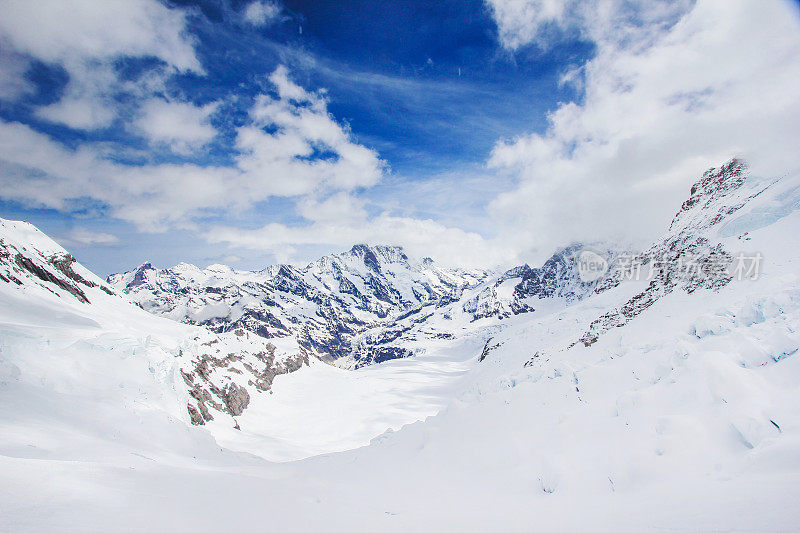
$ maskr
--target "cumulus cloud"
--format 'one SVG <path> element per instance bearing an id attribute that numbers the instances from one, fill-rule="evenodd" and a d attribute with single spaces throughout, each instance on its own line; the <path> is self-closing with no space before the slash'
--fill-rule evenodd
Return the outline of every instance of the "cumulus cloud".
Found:
<path id="1" fill-rule="evenodd" d="M 359 224 L 365 221 L 367 217 L 364 201 L 344 192 L 340 192 L 322 200 L 312 197 L 304 197 L 298 203 L 297 212 L 307 220 L 317 223 L 335 223 L 348 225 L 353 224 Z"/>
<path id="2" fill-rule="evenodd" d="M 107 159 L 101 148 L 90 143 L 73 150 L 24 124 L 0 120 L 0 159 L 6 168 L 0 175 L 0 197 L 68 212 L 79 202 L 88 199 L 105 207 L 111 216 L 132 222 L 145 231 L 163 231 L 173 227 L 192 228 L 196 217 L 218 210 L 241 212 L 273 196 L 328 195 L 376 183 L 384 173 L 384 164 L 375 152 L 355 142 L 347 128 L 338 123 L 328 112 L 324 94 L 307 91 L 290 81 L 286 68 L 280 67 L 270 76 L 276 94 L 259 96 L 250 111 L 251 122 L 238 130 L 236 144 L 239 154 L 234 166 L 205 166 L 194 163 L 127 165 Z M 151 133 L 153 139 L 187 144 L 203 142 L 213 135 L 212 129 L 203 129 L 202 120 L 210 110 L 165 102 L 150 102 L 144 109 L 147 118 L 148 106 L 155 106 L 153 113 L 165 113 L 165 122 L 140 124 Z M 180 133 L 181 123 L 191 130 Z"/>
<path id="3" fill-rule="evenodd" d="M 281 11 L 281 7 L 277 3 L 267 0 L 256 0 L 247 5 L 243 12 L 243 16 L 246 22 L 255 26 L 264 26 L 273 22 L 279 19 Z"/>
<path id="4" fill-rule="evenodd" d="M 230 227 L 213 227 L 204 237 L 211 243 L 227 243 L 233 248 L 265 251 L 273 254 L 282 262 L 291 262 L 300 245 L 322 245 L 338 247 L 348 247 L 356 243 L 402 245 L 407 252 L 416 257 L 430 256 L 444 264 L 465 267 L 483 267 L 507 263 L 516 257 L 515 251 L 497 242 L 488 241 L 477 233 L 446 226 L 434 220 L 394 216 L 386 212 L 372 218 L 357 215 L 347 217 L 331 216 L 326 213 L 310 224 L 298 226 L 272 223 L 256 230 L 246 230 Z"/>
<path id="5" fill-rule="evenodd" d="M 498 26 L 499 38 L 503 45 L 508 48 L 514 50 L 524 45 L 538 40 L 546 27 L 551 26 L 561 27 L 565 21 L 566 3 L 562 0 L 488 0 L 487 3 Z"/>
<path id="6" fill-rule="evenodd" d="M 24 95 L 34 93 L 34 85 L 24 78 L 29 66 L 28 61 L 21 55 L 7 51 L 0 40 L 0 100 L 15 101 Z"/>
<path id="7" fill-rule="evenodd" d="M 195 54 L 193 41 L 186 31 L 186 21 L 183 12 L 168 8 L 156 0 L 111 0 L 100 2 L 89 0 L 8 0 L 0 3 L 0 40 L 17 55 L 39 60 L 45 63 L 63 67 L 70 77 L 62 100 L 38 110 L 38 117 L 77 129 L 94 129 L 109 126 L 116 113 L 112 98 L 115 92 L 129 90 L 130 83 L 119 80 L 113 68 L 113 61 L 121 57 L 151 57 L 159 59 L 167 67 L 164 76 L 173 71 L 192 71 L 200 74 L 203 70 Z"/>
<path id="8" fill-rule="evenodd" d="M 66 236 L 60 239 L 62 243 L 70 245 L 93 246 L 110 246 L 118 243 L 119 239 L 114 235 L 109 233 L 94 231 L 84 228 L 76 227 L 66 234 Z"/>
<path id="9" fill-rule="evenodd" d="M 582 101 L 562 104 L 550 114 L 548 131 L 498 142 L 491 155 L 488 166 L 519 178 L 520 186 L 495 198 L 489 209 L 507 228 L 512 228 L 516 248 L 537 250 L 536 257 L 572 240 L 614 240 L 642 244 L 662 231 L 701 171 L 739 155 L 752 161 L 754 172 L 774 176 L 799 170 L 795 144 L 800 134 L 800 37 L 797 10 L 787 2 L 772 0 L 767 2 L 698 0 L 677 17 L 674 8 L 647 2 L 584 2 L 614 24 L 597 24 L 597 19 L 574 17 L 570 23 L 583 24 L 582 31 L 596 40 L 597 55 L 565 81 L 580 79 L 583 89 Z M 534 38 L 527 28 L 507 42 L 518 45 Z M 632 8 L 639 16 L 628 17 Z"/>
<path id="10" fill-rule="evenodd" d="M 237 137 L 237 147 L 241 153 L 238 162 L 239 168 L 268 185 L 277 194 L 290 196 L 310 193 L 319 188 L 351 189 L 376 184 L 383 174 L 385 164 L 374 151 L 354 142 L 348 128 L 337 122 L 327 111 L 327 101 L 324 94 L 307 91 L 290 80 L 285 66 L 279 66 L 269 78 L 277 92 L 277 96 L 266 94 L 259 96 L 250 112 L 251 124 L 239 130 Z"/>
<path id="11" fill-rule="evenodd" d="M 207 165 L 190 158 L 215 139 L 215 103 L 204 106 L 165 97 L 165 79 L 177 72 L 203 73 L 183 13 L 154 0 L 57 2 L 9 0 L 0 4 L 0 98 L 16 100 L 33 90 L 24 75 L 32 58 L 63 67 L 70 78 L 59 100 L 34 111 L 39 118 L 87 130 L 108 126 L 118 119 L 120 95 L 133 96 L 131 129 L 154 145 L 186 156 L 186 163 L 123 164 L 107 146 L 89 141 L 68 147 L 30 125 L 0 119 L 0 198 L 70 212 L 92 208 L 152 232 L 191 227 L 210 242 L 270 252 L 289 260 L 301 246 L 348 247 L 356 242 L 402 244 L 414 255 L 431 255 L 450 264 L 477 265 L 509 264 L 524 259 L 535 262 L 569 241 L 616 240 L 638 245 L 663 230 L 695 178 L 708 167 L 737 155 L 750 159 L 757 174 L 776 175 L 800 170 L 793 145 L 800 134 L 800 31 L 796 7 L 787 2 L 735 0 L 571 0 L 486 0 L 498 26 L 499 42 L 513 54 L 529 46 L 545 49 L 558 39 L 579 37 L 597 45 L 588 63 L 566 67 L 560 79 L 580 93 L 577 101 L 560 104 L 550 114 L 547 130 L 498 141 L 479 176 L 454 175 L 421 183 L 399 177 L 384 179 L 389 169 L 377 152 L 359 143 L 347 125 L 330 114 L 328 94 L 298 85 L 283 65 L 269 75 L 269 90 L 254 99 L 244 124 L 231 125 L 230 164 Z M 121 57 L 156 57 L 160 64 L 136 80 L 120 80 L 114 63 Z M 280 11 L 276 4 L 257 0 L 241 12 L 252 24 L 266 24 Z M 246 214 L 264 217 L 262 228 L 243 230 L 219 221 L 211 230 L 196 225 L 218 216 L 231 220 Z M 295 212 L 273 215 L 258 205 L 275 197 L 287 197 Z M 86 241 L 101 245 L 104 238 L 76 235 Z M 482 190 L 479 202 L 464 189 Z"/>
<path id="12" fill-rule="evenodd" d="M 108 95 L 99 94 L 101 85 L 95 84 L 98 76 L 92 76 L 93 80 L 88 84 L 92 86 L 88 91 L 78 87 L 79 83 L 75 80 L 71 83 L 66 95 L 57 102 L 37 109 L 35 114 L 40 118 L 52 122 L 62 124 L 74 129 L 92 130 L 110 126 L 116 116 L 116 111 Z"/>
<path id="13" fill-rule="evenodd" d="M 218 103 L 213 103 L 202 106 L 197 106 L 184 102 L 168 101 L 157 98 L 146 102 L 141 106 L 139 115 L 134 122 L 134 128 L 142 133 L 152 143 L 166 145 L 176 152 L 182 154 L 188 154 L 200 148 L 212 140 L 218 132 L 210 123 L 210 116 L 218 107 Z"/>
<path id="14" fill-rule="evenodd" d="M 156 57 L 180 70 L 201 70 L 190 40 L 185 33 L 184 15 L 179 11 L 170 9 L 155 0 L 108 0 L 101 2 L 90 0 L 73 0 L 69 2 L 58 0 L 5 0 L 1 8 L 0 29 L 16 49 L 46 62 L 68 62 L 85 58 L 110 59 L 123 55 Z"/>
<path id="15" fill-rule="evenodd" d="M 564 32 L 574 31 L 585 40 L 626 42 L 628 46 L 639 40 L 652 38 L 654 28 L 667 26 L 674 22 L 692 6 L 693 0 L 485 0 L 498 27 L 498 38 L 503 46 L 513 51 L 531 44 L 546 48 Z"/>

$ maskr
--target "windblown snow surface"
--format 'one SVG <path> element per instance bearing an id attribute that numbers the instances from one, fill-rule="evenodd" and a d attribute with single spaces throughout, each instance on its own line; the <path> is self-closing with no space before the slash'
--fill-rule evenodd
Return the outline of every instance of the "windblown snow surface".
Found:
<path id="1" fill-rule="evenodd" d="M 720 287 L 667 291 L 622 326 L 606 329 L 592 342 L 579 342 L 597 321 L 648 288 L 648 281 L 627 281 L 572 303 L 557 299 L 526 301 L 535 311 L 503 318 L 474 318 L 464 310 L 464 302 L 479 295 L 491 281 L 438 310 L 397 340 L 418 355 L 347 371 L 315 359 L 295 372 L 275 377 L 270 393 L 252 395 L 249 407 L 236 418 L 215 415 L 214 423 L 192 427 L 186 410 L 187 392 L 175 361 L 211 332 L 150 315 L 120 297 L 92 287 L 86 304 L 63 291 L 32 283 L 0 283 L 0 529 L 15 531 L 209 531 L 230 530 L 321 531 L 794 531 L 800 522 L 800 360 L 800 179 L 785 178 L 775 183 L 751 178 L 738 195 L 753 198 L 712 224 L 698 226 L 712 246 L 720 243 L 727 252 L 761 252 L 764 264 L 758 279 L 735 279 Z M 4 221 L 3 242 L 47 252 L 64 251 L 28 224 Z"/>

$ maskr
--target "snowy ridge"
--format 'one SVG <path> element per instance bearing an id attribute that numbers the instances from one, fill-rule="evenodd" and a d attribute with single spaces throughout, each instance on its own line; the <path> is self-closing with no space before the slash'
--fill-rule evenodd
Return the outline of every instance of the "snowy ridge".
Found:
<path id="1" fill-rule="evenodd" d="M 709 169 L 691 188 L 690 197 L 682 205 L 664 236 L 635 258 L 631 267 L 638 274 L 649 271 L 650 282 L 645 289 L 632 297 L 621 306 L 606 313 L 593 321 L 579 341 L 586 345 L 592 344 L 600 335 L 612 328 L 624 325 L 664 296 L 679 288 L 690 293 L 702 288 L 716 290 L 730 283 L 733 278 L 735 267 L 733 253 L 741 250 L 726 250 L 724 245 L 715 238 L 716 226 L 741 209 L 769 187 L 769 183 L 765 184 L 756 179 L 746 180 L 747 165 L 740 160 L 734 159 L 721 167 Z M 626 273 L 616 268 L 599 284 L 597 292 L 619 285 Z"/>
<path id="2" fill-rule="evenodd" d="M 260 366 L 274 354 L 264 343 L 274 342 L 276 369 L 297 366 L 285 357 L 305 353 L 290 334 L 267 341 L 244 328 L 223 334 L 149 315 L 120 296 L 76 282 L 91 304 L 15 261 L 17 252 L 62 281 L 72 279 L 47 261 L 55 250 L 43 244 L 39 255 L 17 233 L 5 236 L 0 287 L 0 497 L 15 520 L 33 531 L 73 522 L 87 529 L 213 530 L 264 523 L 280 530 L 385 530 L 622 531 L 793 530 L 800 519 L 794 496 L 800 484 L 800 256 L 800 176 L 768 181 L 752 176 L 735 160 L 703 175 L 665 234 L 637 256 L 653 275 L 626 281 L 616 267 L 591 284 L 578 283 L 563 251 L 534 277 L 526 266 L 398 312 L 392 306 L 382 327 L 352 333 L 349 345 L 404 350 L 416 354 L 346 371 L 310 357 L 289 374 L 271 376 Z M 375 273 L 370 256 L 357 252 L 345 258 L 326 258 L 304 269 L 285 267 L 241 276 L 266 277 L 302 303 L 341 276 L 358 286 L 352 272 Z M 127 279 L 176 287 L 190 278 L 226 292 L 233 274 L 220 266 L 201 271 L 185 265 L 164 277 L 149 267 Z M 740 279 L 723 266 L 742 252 L 764 256 L 760 275 Z M 477 318 L 467 303 L 486 295 L 491 286 L 509 309 Z M 192 383 L 211 396 L 204 404 L 214 419 L 201 428 L 191 426 L 189 402 L 203 418 Z M 371 291 L 363 307 L 401 300 L 409 283 L 381 299 Z M 397 264 L 373 251 L 382 276 Z M 697 259 L 698 268 L 682 268 L 687 254 Z M 515 300 L 531 307 L 524 312 L 509 311 Z M 528 278 L 530 295 L 516 290 Z M 258 390 L 259 378 L 271 383 L 269 390 Z M 622 251 L 609 261 L 620 266 Z M 50 513 L 31 512 L 46 505 Z"/>
<path id="3" fill-rule="evenodd" d="M 147 363 L 160 369 L 157 373 L 176 394 L 174 400 L 183 403 L 183 407 L 169 414 L 199 426 L 220 417 L 235 425 L 231 417 L 240 415 L 248 406 L 251 394 L 269 391 L 274 376 L 296 370 L 310 362 L 308 353 L 287 338 L 275 344 L 239 329 L 225 334 L 216 334 L 204 328 L 186 326 L 145 313 L 123 296 L 119 296 L 101 280 L 81 265 L 59 245 L 28 223 L 0 219 L 0 283 L 5 301 L 4 308 L 9 321 L 1 330 L 7 351 L 24 350 L 25 344 L 8 344 L 19 335 L 16 330 L 41 326 L 51 331 L 104 351 L 108 350 L 106 336 L 115 336 L 121 344 L 132 347 L 129 355 L 139 354 Z M 75 325 L 67 332 L 58 331 L 58 325 Z M 16 363 L 6 362 L 11 372 L 17 376 Z M 48 322 L 56 316 L 54 325 Z"/>
<path id="4" fill-rule="evenodd" d="M 143 306 L 146 310 L 178 321 L 206 326 L 218 332 L 241 328 L 266 338 L 293 337 L 307 351 L 330 361 L 346 357 L 355 361 L 357 366 L 407 355 L 404 351 L 391 352 L 381 349 L 372 350 L 365 343 L 353 344 L 353 338 L 366 331 L 381 329 L 406 313 L 413 313 L 442 301 L 457 299 L 463 290 L 477 286 L 490 274 L 485 271 L 440 268 L 429 259 L 417 261 L 408 257 L 400 247 L 356 245 L 348 252 L 324 257 L 302 268 L 281 265 L 257 272 L 241 272 L 217 264 L 203 269 L 185 263 L 160 271 L 148 263 L 133 271 L 108 277 L 109 284 Z"/>
<path id="5" fill-rule="evenodd" d="M 87 293 L 102 291 L 109 295 L 115 294 L 100 279 L 81 265 L 63 248 L 32 225 L 23 221 L 11 221 L 0 219 L 0 281 L 18 285 L 33 284 L 58 296 L 66 292 L 84 303 L 89 303 Z"/>
<path id="6" fill-rule="evenodd" d="M 592 244 L 574 243 L 569 246 L 559 249 L 539 267 L 533 268 L 526 264 L 509 270 L 475 296 L 463 303 L 463 310 L 473 316 L 473 320 L 490 317 L 506 318 L 513 315 L 534 311 L 543 299 L 559 299 L 567 303 L 572 303 L 590 295 L 603 283 L 602 279 L 584 281 L 579 277 L 578 261 L 582 252 L 591 251 L 604 259 L 612 271 L 617 268 L 620 256 L 624 252 L 611 245 L 596 243 Z"/>

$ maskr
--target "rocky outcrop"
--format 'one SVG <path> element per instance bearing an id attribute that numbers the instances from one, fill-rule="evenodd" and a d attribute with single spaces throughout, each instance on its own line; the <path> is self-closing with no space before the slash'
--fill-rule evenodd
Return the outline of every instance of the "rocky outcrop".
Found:
<path id="1" fill-rule="evenodd" d="M 227 411 L 233 416 L 239 416 L 249 404 L 250 400 L 250 396 L 247 389 L 234 383 L 229 383 L 222 395 Z"/>
<path id="2" fill-rule="evenodd" d="M 184 322 L 205 326 L 216 332 L 244 329 L 267 339 L 293 337 L 307 352 L 329 361 L 353 355 L 366 362 L 398 356 L 406 352 L 388 349 L 383 343 L 374 350 L 365 350 L 363 343 L 356 347 L 355 338 L 368 331 L 391 328 L 393 323 L 426 306 L 433 305 L 459 294 L 463 289 L 476 286 L 490 275 L 487 271 L 439 268 L 431 259 L 416 261 L 410 258 L 399 247 L 358 244 L 348 252 L 324 257 L 303 268 L 281 265 L 259 272 L 239 272 L 217 264 L 202 270 L 186 263 L 169 269 L 156 269 L 148 263 L 131 272 L 110 276 L 107 282 L 153 313 Z"/>
<path id="3" fill-rule="evenodd" d="M 762 193 L 765 188 L 743 191 L 739 191 L 746 182 L 747 165 L 740 160 L 734 159 L 721 167 L 708 169 L 691 188 L 689 198 L 684 202 L 672 221 L 666 234 L 643 253 L 630 256 L 624 268 L 612 269 L 596 288 L 597 293 L 617 286 L 628 278 L 645 276 L 649 283 L 644 290 L 632 297 L 621 306 L 604 314 L 593 321 L 586 332 L 571 345 L 579 343 L 590 347 L 601 335 L 612 328 L 623 326 L 650 307 L 664 296 L 678 289 L 691 293 L 699 289 L 717 290 L 726 285 L 732 280 L 732 268 L 733 256 L 719 244 L 713 244 L 708 236 L 711 230 L 728 216 L 742 208 L 748 201 Z"/>
<path id="4" fill-rule="evenodd" d="M 594 293 L 602 280 L 583 281 L 579 274 L 578 261 L 585 250 L 601 256 L 612 269 L 624 252 L 600 244 L 590 245 L 575 243 L 558 250 L 538 268 L 533 268 L 526 264 L 507 271 L 477 295 L 464 303 L 462 308 L 476 320 L 492 317 L 503 319 L 511 316 L 534 311 L 538 300 L 556 298 L 561 298 L 567 303 L 572 303 Z"/>
<path id="5" fill-rule="evenodd" d="M 17 266 L 45 282 L 53 285 L 71 294 L 83 303 L 89 303 L 88 297 L 76 284 L 55 274 L 44 266 L 21 254 L 17 253 L 14 261 Z"/>
<path id="6" fill-rule="evenodd" d="M 187 406 L 192 423 L 199 426 L 214 419 L 213 411 L 240 417 L 250 404 L 252 394 L 269 392 L 275 377 L 295 371 L 310 364 L 310 356 L 300 347 L 295 354 L 278 354 L 275 346 L 262 338 L 240 329 L 219 336 L 209 332 L 205 340 L 197 338 L 199 349 L 195 354 L 183 353 L 184 359 L 181 370 L 181 375 L 188 388 L 191 399 Z"/>
<path id="7" fill-rule="evenodd" d="M 98 287 L 108 294 L 114 294 L 110 288 L 92 281 L 75 270 L 76 261 L 74 257 L 64 251 L 38 250 L 32 247 L 13 244 L 0 238 L 0 282 L 13 283 L 17 285 L 23 285 L 26 278 L 32 280 L 56 294 L 61 295 L 65 293 L 86 304 L 91 303 L 86 290 Z"/>

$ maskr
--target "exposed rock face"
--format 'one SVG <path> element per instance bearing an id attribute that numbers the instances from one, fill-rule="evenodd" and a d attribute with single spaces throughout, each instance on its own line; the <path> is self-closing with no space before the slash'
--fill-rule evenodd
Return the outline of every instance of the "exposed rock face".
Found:
<path id="1" fill-rule="evenodd" d="M 250 403 L 251 395 L 269 391 L 276 376 L 293 372 L 310 364 L 310 356 L 300 347 L 295 354 L 278 354 L 275 346 L 259 336 L 238 329 L 233 332 L 220 335 L 210 332 L 194 339 L 195 343 L 188 347 L 194 351 L 181 353 L 185 362 L 180 370 L 192 398 L 187 407 L 193 424 L 200 425 L 214 419 L 212 411 L 217 411 L 236 416 L 241 415 Z"/>
<path id="2" fill-rule="evenodd" d="M 240 272 L 221 265 L 214 265 L 202 270 L 192 265 L 181 264 L 170 269 L 158 270 L 148 263 L 131 272 L 110 276 L 108 283 L 154 313 L 187 323 L 202 325 L 219 332 L 240 328 L 266 338 L 294 337 L 307 352 L 330 361 L 346 356 L 355 356 L 362 364 L 408 354 L 402 351 L 388 350 L 384 346 L 371 350 L 362 342 L 354 344 L 356 336 L 373 329 L 390 328 L 394 321 L 438 302 L 457 299 L 463 289 L 476 286 L 490 275 L 485 271 L 440 268 L 429 259 L 418 261 L 410 259 L 400 247 L 360 245 L 354 245 L 349 252 L 324 257 L 302 268 L 282 264 L 259 272 Z"/>
<path id="3" fill-rule="evenodd" d="M 107 293 L 113 294 L 110 288 L 89 279 L 90 273 L 80 266 L 85 275 L 75 270 L 77 264 L 73 256 L 62 249 L 54 249 L 40 250 L 17 243 L 12 243 L 0 237 L 0 281 L 9 282 L 22 285 L 25 278 L 31 279 L 55 293 L 60 295 L 59 290 L 65 292 L 85 304 L 91 303 L 85 289 L 99 287 Z M 22 222 L 13 224 L 29 226 L 34 231 L 33 227 Z M 10 224 L 10 220 L 3 223 Z"/>
<path id="4" fill-rule="evenodd" d="M 538 300 L 554 298 L 562 298 L 569 304 L 593 293 L 601 280 L 585 282 L 579 277 L 578 260 L 583 250 L 590 250 L 601 255 L 613 268 L 622 252 L 608 246 L 574 243 L 570 246 L 557 250 L 541 267 L 533 268 L 526 264 L 509 270 L 502 275 L 492 284 L 488 286 L 480 293 L 463 304 L 464 311 L 472 315 L 474 320 L 491 317 L 506 318 L 513 315 L 534 311 Z"/>
<path id="5" fill-rule="evenodd" d="M 228 411 L 233 416 L 241 415 L 244 410 L 249 404 L 250 400 L 250 396 L 246 389 L 234 383 L 229 383 L 223 394 L 223 398 Z"/>
<path id="6" fill-rule="evenodd" d="M 217 333 L 201 328 L 191 328 L 180 326 L 177 331 L 186 331 L 187 336 L 174 359 L 190 398 L 187 409 L 191 424 L 201 425 L 213 420 L 218 415 L 240 416 L 247 408 L 253 395 L 269 391 L 276 376 L 297 370 L 310 363 L 310 356 L 303 348 L 292 342 L 283 342 L 281 350 L 265 339 L 242 329 Z M 77 262 L 74 257 L 28 223 L 0 220 L 0 283 L 7 283 L 23 289 L 42 289 L 55 297 L 67 299 L 74 305 L 94 307 L 102 311 L 133 305 L 127 299 L 116 294 L 100 280 Z M 151 283 L 157 271 L 146 264 L 131 277 L 135 286 Z"/>
<path id="7" fill-rule="evenodd" d="M 690 197 L 684 202 L 671 223 L 669 229 L 671 231 L 685 230 L 691 227 L 696 231 L 702 230 L 720 222 L 722 218 L 741 208 L 751 197 L 739 201 L 725 202 L 724 199 L 743 185 L 746 180 L 747 163 L 735 158 L 718 169 L 713 167 L 705 172 L 702 176 L 690 189 Z"/>
<path id="8" fill-rule="evenodd" d="M 648 271 L 650 281 L 646 289 L 629 299 L 625 304 L 602 315 L 592 322 L 588 330 L 576 341 L 588 346 L 596 342 L 600 335 L 612 328 L 624 325 L 651 306 L 662 297 L 679 288 L 689 293 L 701 289 L 717 290 L 732 281 L 732 255 L 719 244 L 712 244 L 708 237 L 711 230 L 728 216 L 743 207 L 748 201 L 761 193 L 764 189 L 741 191 L 741 187 L 746 181 L 746 164 L 738 159 L 734 159 L 721 167 L 709 169 L 691 188 L 690 195 L 673 219 L 667 233 L 643 253 L 633 257 L 631 267 L 643 274 Z M 619 269 L 610 271 L 608 276 L 597 286 L 596 293 L 618 286 L 625 277 L 625 273 Z"/>
<path id="9" fill-rule="evenodd" d="M 14 261 L 18 267 L 34 275 L 42 281 L 55 285 L 76 297 L 80 301 L 84 303 L 89 303 L 87 296 L 78 285 L 65 278 L 54 273 L 48 268 L 40 263 L 35 261 L 24 255 L 17 253 Z M 46 260 L 47 263 L 52 264 L 50 260 Z"/>

